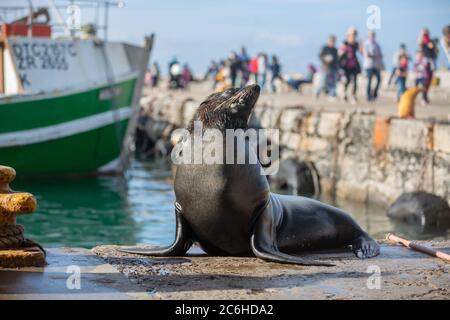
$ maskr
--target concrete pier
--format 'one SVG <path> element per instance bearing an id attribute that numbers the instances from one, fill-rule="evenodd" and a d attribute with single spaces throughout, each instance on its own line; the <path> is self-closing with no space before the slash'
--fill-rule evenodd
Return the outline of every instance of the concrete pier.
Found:
<path id="1" fill-rule="evenodd" d="M 333 263 L 335 267 L 297 266 L 265 262 L 257 258 L 227 257 L 210 257 L 202 254 L 199 248 L 194 248 L 187 257 L 159 258 L 145 257 L 120 253 L 115 250 L 116 246 L 99 246 L 92 250 L 127 276 L 133 283 L 137 283 L 147 291 L 153 299 L 450 299 L 450 264 L 403 247 L 383 243 L 380 256 L 372 259 L 360 260 L 355 257 L 352 252 L 345 251 L 306 255 L 311 259 L 321 260 Z M 430 243 L 433 248 L 439 248 L 446 252 L 450 252 L 450 241 Z"/>
<path id="2" fill-rule="evenodd" d="M 398 112 L 396 98 L 396 91 L 394 86 L 388 87 L 385 83 L 389 76 L 389 72 L 383 72 L 383 80 L 378 99 L 373 102 L 366 102 L 366 77 L 359 76 L 358 93 L 358 101 L 354 104 L 347 103 L 341 98 L 331 102 L 324 95 L 317 99 L 313 96 L 313 84 L 308 84 L 304 85 L 300 93 L 293 91 L 287 91 L 285 87 L 281 92 L 273 93 L 264 92 L 259 99 L 259 103 L 283 108 L 287 106 L 302 105 L 312 111 L 317 111 L 324 110 L 337 112 L 342 110 L 346 112 L 363 109 L 369 111 L 375 111 L 379 116 L 392 117 L 397 116 Z M 420 95 L 416 100 L 416 118 L 421 119 L 426 119 L 433 118 L 439 120 L 450 120 L 450 72 L 446 71 L 439 71 L 435 74 L 441 79 L 441 83 L 439 87 L 431 87 L 429 92 L 430 104 L 425 106 L 421 105 L 420 100 Z M 170 95 L 177 100 L 182 101 L 186 99 L 200 100 L 201 101 L 213 92 L 212 86 L 212 82 L 195 82 L 190 84 L 187 90 L 168 90 L 165 83 L 156 88 L 144 88 L 143 95 L 144 99 L 150 99 Z M 342 84 L 339 84 L 337 89 L 339 98 L 343 96 L 343 89 Z M 415 86 L 412 81 L 407 87 Z"/>
<path id="3" fill-rule="evenodd" d="M 106 263 L 89 250 L 80 248 L 52 248 L 47 250 L 47 263 L 46 267 L 0 268 L 0 300 L 15 299 L 60 300 L 84 299 L 104 300 L 102 299 L 115 300 L 144 299 L 150 298 L 144 287 L 134 284 L 110 264 Z"/>
<path id="4" fill-rule="evenodd" d="M 118 300 L 141 299 L 450 299 L 450 264 L 443 261 L 403 247 L 383 243 L 380 256 L 366 260 L 359 260 L 348 250 L 304 255 L 308 258 L 335 263 L 334 267 L 298 266 L 265 262 L 257 258 L 227 257 L 212 257 L 204 255 L 200 249 L 195 247 L 184 257 L 156 258 L 125 254 L 115 250 L 117 246 L 99 246 L 91 250 L 78 248 L 55 248 L 47 249 L 47 266 L 40 268 L 36 267 L 16 268 L 0 268 L 0 300 L 9 299 L 109 299 Z M 450 254 L 450 241 L 444 242 L 427 242 L 426 244 Z"/>

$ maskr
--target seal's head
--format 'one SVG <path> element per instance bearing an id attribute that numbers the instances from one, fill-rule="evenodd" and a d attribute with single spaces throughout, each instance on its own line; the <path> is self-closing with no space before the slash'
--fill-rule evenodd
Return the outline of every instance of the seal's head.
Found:
<path id="1" fill-rule="evenodd" d="M 242 128 L 243 129 L 247 127 L 248 119 L 260 93 L 260 87 L 257 85 L 250 85 L 241 89 L 231 88 L 219 93 L 214 93 L 209 96 L 201 103 L 189 125 L 188 129 L 192 134 L 194 121 L 201 121 L 204 128 L 216 128 L 221 130 Z"/>

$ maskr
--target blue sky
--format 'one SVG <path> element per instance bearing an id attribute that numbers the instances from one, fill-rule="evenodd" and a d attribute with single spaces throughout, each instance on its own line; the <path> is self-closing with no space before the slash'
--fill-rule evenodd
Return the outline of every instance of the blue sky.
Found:
<path id="1" fill-rule="evenodd" d="M 224 57 L 232 50 L 237 50 L 244 44 L 251 55 L 262 51 L 278 54 L 285 71 L 303 71 L 309 62 L 317 63 L 317 55 L 328 34 L 333 33 L 338 36 L 338 42 L 342 41 L 347 27 L 351 25 L 356 26 L 361 37 L 365 37 L 367 16 L 366 9 L 369 5 L 378 5 L 381 11 L 381 29 L 377 31 L 377 36 L 384 52 L 386 65 L 391 66 L 391 58 L 400 42 L 405 42 L 410 50 L 414 51 L 418 34 L 422 26 L 428 26 L 433 37 L 440 37 L 443 26 L 450 23 L 450 1 L 446 0 L 357 0 L 224 0 L 220 1 L 210 0 L 125 0 L 125 8 L 110 10 L 110 24 L 109 39 L 141 43 L 144 34 L 154 32 L 157 36 L 152 59 L 157 60 L 165 70 L 168 61 L 174 54 L 183 62 L 188 62 L 196 73 L 202 73 L 211 59 Z M 0 0 L 0 4 L 26 4 L 25 0 Z M 82 13 L 82 22 L 87 22 L 90 16 Z M 443 64 L 445 60 L 441 52 L 438 64 Z M 45 4 L 47 1 L 39 0 L 35 4 Z"/>

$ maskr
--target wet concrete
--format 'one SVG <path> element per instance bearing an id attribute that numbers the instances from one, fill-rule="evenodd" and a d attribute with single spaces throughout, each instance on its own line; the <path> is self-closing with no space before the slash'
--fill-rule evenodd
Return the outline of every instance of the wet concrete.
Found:
<path id="1" fill-rule="evenodd" d="M 0 299 L 188 299 L 450 299 L 450 264 L 443 261 L 400 246 L 388 245 L 384 242 L 380 256 L 373 259 L 359 260 L 348 250 L 306 255 L 310 259 L 322 260 L 333 263 L 335 267 L 296 266 L 265 262 L 256 258 L 228 257 L 212 257 L 204 255 L 199 248 L 194 248 L 184 257 L 162 258 L 153 258 L 121 253 L 116 251 L 117 246 L 99 246 L 91 250 L 74 248 L 61 248 L 49 249 L 47 259 L 48 265 L 42 268 L 0 269 Z M 450 254 L 450 241 L 444 242 L 427 242 L 426 244 Z M 80 288 L 76 289 L 75 275 L 78 266 L 80 274 Z"/>
<path id="2" fill-rule="evenodd" d="M 118 299 L 122 300 L 135 299 L 149 299 L 148 295 L 143 287 L 133 284 L 121 273 L 111 265 L 105 262 L 88 249 L 72 248 L 53 248 L 47 250 L 47 265 L 42 268 L 35 267 L 19 268 L 0 268 L 0 300 L 11 299 L 58 299 L 62 300 L 79 299 Z"/>
<path id="3" fill-rule="evenodd" d="M 335 267 L 296 266 L 265 262 L 255 258 L 219 257 L 204 256 L 198 248 L 185 257 L 163 258 L 154 258 L 125 254 L 115 251 L 116 246 L 100 246 L 92 250 L 127 276 L 134 283 L 139 284 L 155 299 L 450 299 L 450 264 L 443 261 L 400 246 L 394 246 L 383 243 L 381 255 L 373 259 L 359 260 L 349 251 L 332 252 L 307 255 L 312 259 L 322 260 L 333 263 Z M 428 242 L 426 244 L 450 253 L 450 241 L 444 242 Z"/>

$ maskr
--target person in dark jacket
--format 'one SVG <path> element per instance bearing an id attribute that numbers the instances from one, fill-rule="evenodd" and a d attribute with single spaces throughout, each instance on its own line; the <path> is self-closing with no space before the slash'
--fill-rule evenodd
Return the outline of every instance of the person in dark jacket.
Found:
<path id="1" fill-rule="evenodd" d="M 270 63 L 271 81 L 271 87 L 273 92 L 276 92 L 275 80 L 278 79 L 282 81 L 283 80 L 281 76 L 281 67 L 279 63 L 278 59 L 276 55 L 273 55 L 272 58 L 271 65 Z"/>
<path id="2" fill-rule="evenodd" d="M 250 61 L 250 57 L 247 52 L 247 50 L 244 46 L 242 47 L 239 55 L 236 55 L 239 63 L 238 68 L 241 77 L 240 82 L 240 86 L 241 88 L 245 86 L 248 82 L 250 77 L 249 65 Z"/>
<path id="3" fill-rule="evenodd" d="M 325 91 L 332 97 L 336 96 L 337 67 L 338 63 L 338 52 L 335 46 L 336 41 L 336 37 L 334 35 L 330 35 L 328 38 L 327 44 L 323 47 L 319 55 L 321 63 L 320 73 L 319 78 L 319 84 L 316 89 L 316 97 L 318 97 L 321 92 Z"/>
<path id="4" fill-rule="evenodd" d="M 352 84 L 352 96 L 351 103 L 356 103 L 357 97 L 357 79 L 358 75 L 361 71 L 361 67 L 357 56 L 357 52 L 361 50 L 357 38 L 357 30 L 352 27 L 347 30 L 347 38 L 343 43 L 339 50 L 339 64 L 343 71 L 346 79 L 345 84 L 345 91 L 344 100 L 347 101 L 348 100 L 347 89 L 351 82 Z"/>
<path id="5" fill-rule="evenodd" d="M 151 67 L 150 69 L 151 81 L 151 86 L 153 87 L 157 87 L 159 83 L 160 75 L 160 71 L 159 66 L 157 62 L 154 62 Z"/>
<path id="6" fill-rule="evenodd" d="M 205 80 L 211 79 L 213 80 L 213 84 L 212 88 L 215 89 L 217 85 L 217 81 L 216 77 L 218 72 L 219 72 L 219 67 L 217 63 L 213 60 L 212 60 L 203 78 Z"/>
<path id="7" fill-rule="evenodd" d="M 418 40 L 418 50 L 414 67 L 417 76 L 416 85 L 422 86 L 422 104 L 429 104 L 428 93 L 430 86 L 432 82 L 434 72 L 436 69 L 436 62 L 438 55 L 439 49 L 438 51 L 437 40 L 431 38 L 429 30 L 427 28 L 423 28 L 420 33 Z"/>
<path id="8" fill-rule="evenodd" d="M 241 69 L 241 61 L 236 53 L 237 52 L 232 52 L 229 57 L 228 60 L 228 62 L 230 70 L 231 86 L 234 87 L 238 86 L 237 85 L 237 79 L 238 73 Z"/>
<path id="9" fill-rule="evenodd" d="M 420 33 L 418 40 L 418 48 L 423 54 L 425 58 L 429 60 L 432 65 L 433 70 L 437 69 L 436 68 L 436 62 L 439 50 L 438 51 L 437 40 L 431 38 L 429 30 L 427 28 L 423 28 Z"/>

